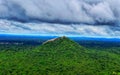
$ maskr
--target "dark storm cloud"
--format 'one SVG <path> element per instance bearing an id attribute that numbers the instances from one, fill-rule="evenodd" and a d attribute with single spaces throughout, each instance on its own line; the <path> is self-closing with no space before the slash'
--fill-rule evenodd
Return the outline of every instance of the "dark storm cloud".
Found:
<path id="1" fill-rule="evenodd" d="M 17 20 L 23 22 L 36 21 L 34 20 L 40 21 L 56 23 L 78 23 L 95 24 L 113 24 L 117 22 L 115 21 L 119 21 L 120 15 L 120 8 L 119 10 L 120 1 L 116 0 L 0 0 L 0 18 L 4 19 L 8 19 Z"/>

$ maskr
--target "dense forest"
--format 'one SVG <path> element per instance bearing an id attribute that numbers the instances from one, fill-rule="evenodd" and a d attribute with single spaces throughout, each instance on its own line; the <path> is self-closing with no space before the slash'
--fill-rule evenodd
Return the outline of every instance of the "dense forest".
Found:
<path id="1" fill-rule="evenodd" d="M 53 39 L 43 43 L 42 45 L 15 44 L 0 44 L 0 75 L 120 75 L 120 47 L 118 46 L 114 47 L 114 46 L 107 47 L 101 46 L 88 46 L 81 44 L 81 45 L 73 41 L 68 38 L 64 37 L 60 37 L 60 38 Z"/>

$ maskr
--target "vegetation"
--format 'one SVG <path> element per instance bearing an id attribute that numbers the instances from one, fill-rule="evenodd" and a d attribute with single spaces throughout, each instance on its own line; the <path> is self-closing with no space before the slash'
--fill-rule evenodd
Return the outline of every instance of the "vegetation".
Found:
<path id="1" fill-rule="evenodd" d="M 24 45 L 0 45 L 0 74 L 3 75 L 120 75 L 120 47 L 102 48 L 104 47 L 85 47 L 81 46 L 77 43 L 65 37 L 61 37 L 56 39 L 50 40 L 46 42 L 40 46 Z"/>

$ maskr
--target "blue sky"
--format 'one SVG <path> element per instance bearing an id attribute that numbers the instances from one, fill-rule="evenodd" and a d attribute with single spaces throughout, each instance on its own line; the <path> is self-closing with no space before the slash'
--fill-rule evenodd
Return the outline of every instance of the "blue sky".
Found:
<path id="1" fill-rule="evenodd" d="M 0 0 L 0 33 L 2 34 L 6 34 L 10 33 L 15 34 L 29 34 L 54 35 L 59 35 L 86 36 L 114 37 L 119 37 L 120 35 L 120 28 L 119 24 L 120 20 L 120 8 L 119 10 L 120 5 L 120 1 L 118 0 L 24 0 L 26 1 L 20 0 Z"/>

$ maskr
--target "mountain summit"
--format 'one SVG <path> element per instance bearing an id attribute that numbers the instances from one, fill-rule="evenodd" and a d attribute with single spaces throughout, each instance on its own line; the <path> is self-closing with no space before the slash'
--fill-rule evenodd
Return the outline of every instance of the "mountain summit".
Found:
<path id="1" fill-rule="evenodd" d="M 77 43 L 70 39 L 64 36 L 63 37 L 59 37 L 54 39 L 49 40 L 45 42 L 40 46 L 37 48 L 36 47 L 36 51 L 40 53 L 43 52 L 43 54 L 46 53 L 44 54 L 50 57 L 50 58 L 54 58 L 56 61 L 57 62 L 59 60 L 64 60 L 62 59 L 66 60 L 70 59 L 71 62 L 71 58 L 74 59 L 80 58 L 78 59 L 82 58 L 86 50 L 85 48 L 81 46 Z"/>
<path id="2" fill-rule="evenodd" d="M 62 37 L 61 37 L 49 40 L 43 43 L 42 48 L 44 45 L 47 49 L 49 47 L 54 49 L 58 48 L 59 49 L 63 49 L 61 50 L 66 49 L 82 49 L 84 48 L 77 43 L 70 39 L 65 36 L 64 36 Z"/>

